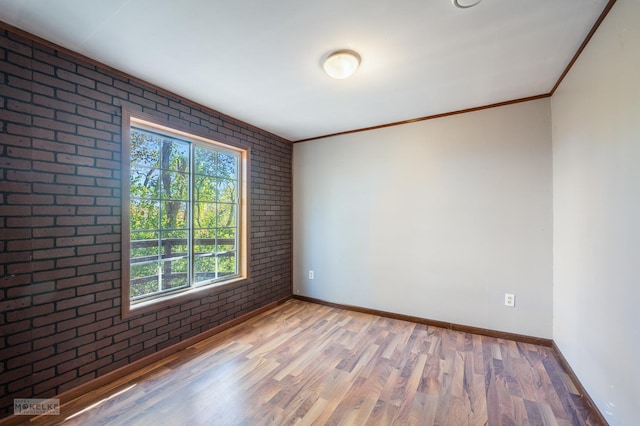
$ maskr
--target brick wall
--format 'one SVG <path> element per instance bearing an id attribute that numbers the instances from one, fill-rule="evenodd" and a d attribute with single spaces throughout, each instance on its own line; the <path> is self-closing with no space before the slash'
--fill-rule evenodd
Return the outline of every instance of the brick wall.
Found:
<path id="1" fill-rule="evenodd" d="M 12 413 L 13 398 L 54 396 L 178 342 L 291 294 L 292 221 L 291 216 L 291 143 L 269 133 L 173 96 L 155 88 L 0 28 L 0 348 L 0 418 Z M 251 187 L 251 283 L 213 295 L 180 303 L 156 313 L 134 316 L 125 321 L 120 318 L 121 140 L 120 106 L 143 111 L 207 134 L 247 144 L 252 148 Z"/>

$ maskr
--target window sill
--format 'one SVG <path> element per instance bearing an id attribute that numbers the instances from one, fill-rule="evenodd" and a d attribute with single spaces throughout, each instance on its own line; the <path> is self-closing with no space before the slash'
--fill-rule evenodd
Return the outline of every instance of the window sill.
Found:
<path id="1" fill-rule="evenodd" d="M 188 289 L 153 299 L 140 301 L 133 303 L 129 300 L 124 300 L 122 306 L 122 318 L 125 319 L 150 312 L 155 312 L 163 308 L 176 305 L 187 302 L 193 299 L 198 299 L 207 296 L 213 295 L 249 282 L 247 277 L 239 277 L 227 281 L 210 284 Z"/>

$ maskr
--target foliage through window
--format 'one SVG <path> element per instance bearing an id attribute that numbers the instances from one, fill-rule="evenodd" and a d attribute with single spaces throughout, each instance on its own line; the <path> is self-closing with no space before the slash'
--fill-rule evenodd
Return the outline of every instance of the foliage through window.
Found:
<path id="1" fill-rule="evenodd" d="M 245 276 L 244 220 L 245 216 L 243 198 L 246 151 L 182 133 L 132 120 L 129 134 L 128 241 L 129 298 L 132 304 L 205 285 L 222 283 Z"/>

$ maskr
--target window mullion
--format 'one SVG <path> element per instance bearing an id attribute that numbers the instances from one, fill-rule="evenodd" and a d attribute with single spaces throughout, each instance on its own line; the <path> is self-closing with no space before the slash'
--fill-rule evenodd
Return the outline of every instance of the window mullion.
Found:
<path id="1" fill-rule="evenodd" d="M 194 188 L 195 182 L 195 144 L 191 142 L 189 152 L 189 184 L 188 195 L 189 201 L 188 230 L 188 240 L 187 244 L 188 258 L 188 281 L 189 287 L 193 287 L 195 283 L 195 256 L 194 243 L 195 233 L 194 228 L 195 219 L 194 221 L 195 209 L 195 192 Z"/>

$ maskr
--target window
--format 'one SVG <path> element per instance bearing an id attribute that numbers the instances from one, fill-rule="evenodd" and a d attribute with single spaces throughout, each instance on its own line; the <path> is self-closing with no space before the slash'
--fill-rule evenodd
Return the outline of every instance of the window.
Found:
<path id="1" fill-rule="evenodd" d="M 248 148 L 232 146 L 164 126 L 150 120 L 123 113 L 123 134 L 125 158 L 123 164 L 123 306 L 123 313 L 175 298 L 190 292 L 242 281 L 247 278 L 247 190 Z"/>

